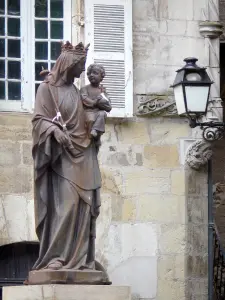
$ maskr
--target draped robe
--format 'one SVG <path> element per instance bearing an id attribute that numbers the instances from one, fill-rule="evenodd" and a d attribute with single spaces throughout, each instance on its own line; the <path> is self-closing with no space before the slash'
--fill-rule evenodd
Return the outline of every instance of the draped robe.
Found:
<path id="1" fill-rule="evenodd" d="M 99 193 L 101 185 L 101 179 L 97 157 L 96 147 L 89 138 L 85 126 L 84 112 L 79 91 L 72 83 L 68 85 L 64 84 L 55 85 L 50 83 L 54 73 L 47 78 L 51 78 L 39 85 L 36 97 L 34 116 L 32 121 L 33 127 L 33 148 L 32 152 L 34 161 L 35 211 L 36 232 L 40 242 L 40 248 L 39 257 L 33 268 L 35 270 L 46 268 L 52 263 L 58 261 L 62 263 L 64 269 L 68 269 L 95 268 L 94 256 L 95 250 L 94 244 L 95 240 L 95 227 L 96 219 L 99 213 L 100 201 Z M 64 121 L 67 125 L 68 132 L 74 149 L 72 152 L 66 147 L 59 144 L 56 140 L 53 134 L 54 130 L 61 127 L 58 121 L 53 121 L 57 111 L 56 102 Z"/>

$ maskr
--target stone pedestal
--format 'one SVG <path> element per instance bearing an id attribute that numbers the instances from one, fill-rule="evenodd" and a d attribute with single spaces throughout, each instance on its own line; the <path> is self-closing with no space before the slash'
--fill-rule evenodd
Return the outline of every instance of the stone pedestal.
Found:
<path id="1" fill-rule="evenodd" d="M 101 271 L 93 270 L 57 270 L 41 269 L 43 270 L 34 271 L 30 271 L 29 274 L 28 280 L 28 284 L 34 285 L 39 284 L 37 285 L 48 284 L 83 284 L 98 285 L 111 284 L 108 279 L 105 273 Z"/>
<path id="2" fill-rule="evenodd" d="M 66 300 L 116 300 L 130 300 L 131 298 L 130 288 L 122 286 L 88 285 L 70 285 L 68 284 L 64 285 L 58 284 L 60 285 L 37 285 L 19 286 L 3 287 L 3 300 Z"/>

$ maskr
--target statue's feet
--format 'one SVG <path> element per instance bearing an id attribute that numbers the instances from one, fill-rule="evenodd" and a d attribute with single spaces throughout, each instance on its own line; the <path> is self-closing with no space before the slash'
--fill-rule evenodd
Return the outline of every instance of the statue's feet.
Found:
<path id="1" fill-rule="evenodd" d="M 51 270 L 58 270 L 62 268 L 63 266 L 63 265 L 60 261 L 56 261 L 54 262 L 49 264 L 47 268 Z"/>
<path id="2" fill-rule="evenodd" d="M 96 130 L 94 129 L 92 129 L 90 133 L 91 137 L 96 138 L 98 134 Z"/>

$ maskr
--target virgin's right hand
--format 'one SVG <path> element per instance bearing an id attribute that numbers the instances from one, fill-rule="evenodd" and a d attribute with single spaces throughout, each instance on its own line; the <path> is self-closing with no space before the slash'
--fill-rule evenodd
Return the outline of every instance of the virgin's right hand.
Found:
<path id="1" fill-rule="evenodd" d="M 68 145 L 69 141 L 68 138 L 64 132 L 57 128 L 54 131 L 54 136 L 58 143 L 62 145 Z"/>

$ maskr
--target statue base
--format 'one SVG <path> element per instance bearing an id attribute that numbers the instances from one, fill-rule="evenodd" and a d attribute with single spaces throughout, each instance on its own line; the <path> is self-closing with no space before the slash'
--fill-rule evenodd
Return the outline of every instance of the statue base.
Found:
<path id="1" fill-rule="evenodd" d="M 110 285 L 111 283 L 104 272 L 95 270 L 57 270 L 41 269 L 43 270 L 34 271 L 30 271 L 29 273 L 27 285 L 32 285 L 55 284 L 77 284 L 82 285 L 80 284 L 91 285 Z"/>
<path id="2" fill-rule="evenodd" d="M 3 300 L 47 300 L 51 299 L 64 300 L 82 300 L 86 299 L 91 300 L 127 300 L 131 300 L 131 294 L 130 287 L 124 286 L 112 286 L 78 285 L 71 285 L 68 284 L 64 285 L 39 285 L 17 286 L 11 286 L 3 287 Z"/>

